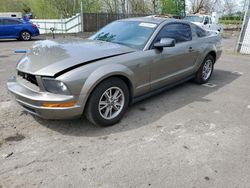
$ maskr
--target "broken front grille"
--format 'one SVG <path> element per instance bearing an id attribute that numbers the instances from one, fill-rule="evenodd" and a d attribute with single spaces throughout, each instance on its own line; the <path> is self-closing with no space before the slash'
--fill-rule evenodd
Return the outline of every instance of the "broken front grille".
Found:
<path id="1" fill-rule="evenodd" d="M 37 81 L 36 76 L 26 73 L 18 71 L 17 75 L 18 73 L 18 77 L 19 76 L 31 83 L 37 86 L 38 86 L 38 85 Z"/>
<path id="2" fill-rule="evenodd" d="M 40 87 L 38 85 L 37 81 L 36 76 L 22 72 L 18 71 L 17 74 L 17 82 L 22 85 L 34 91 L 40 91 Z"/>

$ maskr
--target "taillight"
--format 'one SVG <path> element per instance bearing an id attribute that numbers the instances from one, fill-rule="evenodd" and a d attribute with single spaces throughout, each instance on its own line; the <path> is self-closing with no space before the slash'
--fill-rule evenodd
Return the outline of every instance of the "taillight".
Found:
<path id="1" fill-rule="evenodd" d="M 32 25 L 33 28 L 37 28 L 37 25 L 33 24 Z"/>

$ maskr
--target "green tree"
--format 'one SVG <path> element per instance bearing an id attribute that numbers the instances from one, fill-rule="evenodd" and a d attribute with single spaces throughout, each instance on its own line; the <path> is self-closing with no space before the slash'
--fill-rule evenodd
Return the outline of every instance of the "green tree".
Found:
<path id="1" fill-rule="evenodd" d="M 27 13 L 31 12 L 31 8 L 30 7 L 27 3 L 23 3 L 22 5 L 22 9 L 24 13 Z"/>
<path id="2" fill-rule="evenodd" d="M 4 0 L 0 0 L 0 11 L 3 12 L 22 12 L 22 5 L 23 1 L 21 0 L 14 0 L 8 1 Z"/>
<path id="3" fill-rule="evenodd" d="M 10 0 L 8 1 L 4 0 L 0 0 L 0 11 L 3 12 L 20 12 L 24 13 L 33 12 L 34 16 L 41 19 L 45 19 L 50 18 L 50 19 L 57 18 L 66 18 L 75 15 L 75 14 L 80 12 L 80 5 L 82 1 L 83 3 L 83 8 L 84 12 L 99 12 L 101 9 L 101 0 Z"/>
<path id="4" fill-rule="evenodd" d="M 161 6 L 162 14 L 172 14 L 181 16 L 185 16 L 185 0 L 161 0 Z"/>

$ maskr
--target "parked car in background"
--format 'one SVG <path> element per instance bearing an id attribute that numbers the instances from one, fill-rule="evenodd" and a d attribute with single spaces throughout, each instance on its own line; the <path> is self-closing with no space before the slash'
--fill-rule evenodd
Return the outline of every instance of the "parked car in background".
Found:
<path id="1" fill-rule="evenodd" d="M 40 34 L 39 30 L 35 24 L 33 24 L 30 22 L 14 18 L 12 18 L 0 17 L 0 39 L 11 39 L 13 38 L 25 41 L 31 40 L 31 38 L 39 35 Z"/>
<path id="2" fill-rule="evenodd" d="M 215 22 L 210 15 L 189 15 L 184 18 L 184 20 L 185 20 L 189 21 L 209 31 L 215 31 L 222 32 L 223 30 L 223 26 Z"/>
<path id="3" fill-rule="evenodd" d="M 27 111 L 33 114 L 46 119 L 65 119 L 77 117 L 85 114 L 89 121 L 96 125 L 108 126 L 117 123 L 122 117 L 130 104 L 157 93 L 188 80 L 193 79 L 200 84 L 206 83 L 212 75 L 215 63 L 220 57 L 222 52 L 221 35 L 213 35 L 192 23 L 182 20 L 148 17 L 142 18 L 133 18 L 116 21 L 106 26 L 88 39 L 72 39 L 48 40 L 35 42 L 33 48 L 24 56 L 20 60 L 17 66 L 17 76 L 10 79 L 7 84 L 9 91 L 15 95 L 18 103 Z"/>

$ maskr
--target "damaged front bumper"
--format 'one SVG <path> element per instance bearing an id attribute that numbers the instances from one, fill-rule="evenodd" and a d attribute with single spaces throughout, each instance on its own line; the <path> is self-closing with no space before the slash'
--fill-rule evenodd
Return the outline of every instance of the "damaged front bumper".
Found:
<path id="1" fill-rule="evenodd" d="M 32 114 L 40 117 L 46 119 L 70 119 L 78 117 L 82 115 L 83 110 L 80 105 L 77 104 L 75 96 L 69 95 L 60 95 L 47 92 L 37 91 L 27 87 L 23 85 L 18 82 L 16 77 L 13 77 L 8 80 L 7 85 L 8 89 L 15 97 L 17 102 L 22 106 L 25 111 L 27 111 Z M 74 104 L 74 105 L 66 107 L 57 107 L 60 106 L 66 106 L 63 104 Z M 58 104 L 58 106 L 54 105 L 52 104 Z M 44 105 L 46 104 L 47 106 Z"/>

